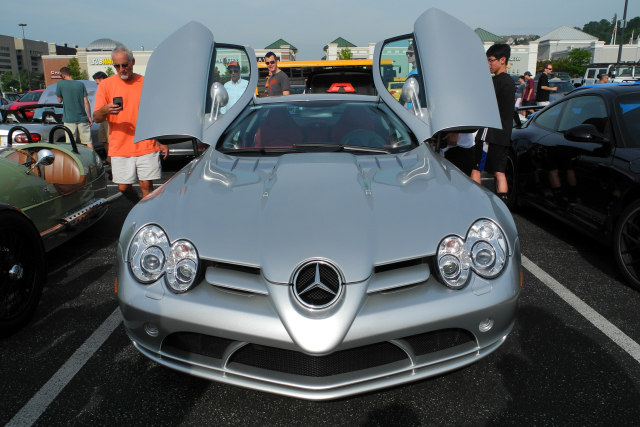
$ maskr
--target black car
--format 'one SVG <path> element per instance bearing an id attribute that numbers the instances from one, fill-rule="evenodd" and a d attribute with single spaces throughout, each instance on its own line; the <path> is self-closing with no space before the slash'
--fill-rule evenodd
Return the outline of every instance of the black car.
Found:
<path id="1" fill-rule="evenodd" d="M 507 173 L 510 195 L 507 205 L 511 208 L 524 205 L 535 207 L 613 247 L 618 266 L 631 285 L 640 291 L 640 87 L 636 85 L 600 85 L 596 87 L 575 91 L 546 107 L 522 125 L 513 129 Z"/>

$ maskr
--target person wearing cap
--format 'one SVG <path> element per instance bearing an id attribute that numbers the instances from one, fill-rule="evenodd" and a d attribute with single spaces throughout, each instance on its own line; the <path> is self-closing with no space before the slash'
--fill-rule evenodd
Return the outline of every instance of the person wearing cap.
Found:
<path id="1" fill-rule="evenodd" d="M 534 80 L 530 71 L 525 71 L 524 75 L 526 82 L 526 86 L 523 98 L 522 105 L 525 106 L 531 106 L 535 105 L 535 84 Z M 531 113 L 535 112 L 532 110 L 526 110 L 526 112 Z"/>
<path id="2" fill-rule="evenodd" d="M 227 64 L 227 69 L 230 76 L 231 80 L 225 83 L 224 86 L 229 96 L 229 100 L 226 106 L 220 108 L 220 112 L 224 114 L 234 105 L 245 92 L 248 86 L 248 81 L 240 78 L 240 67 L 237 61 L 232 61 Z"/>

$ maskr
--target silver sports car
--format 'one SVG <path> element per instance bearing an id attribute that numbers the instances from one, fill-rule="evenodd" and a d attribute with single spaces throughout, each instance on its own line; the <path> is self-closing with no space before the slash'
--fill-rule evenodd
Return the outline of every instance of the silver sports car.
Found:
<path id="1" fill-rule="evenodd" d="M 444 132 L 464 132 L 484 126 L 500 127 L 498 109 L 482 43 L 468 26 L 436 9 L 430 9 L 416 20 L 413 33 L 383 41 L 376 46 L 373 69 L 374 95 L 360 95 L 349 83 L 335 82 L 341 90 L 279 97 L 255 98 L 258 75 L 255 54 L 250 48 L 215 42 L 211 31 L 192 21 L 165 40 L 150 57 L 141 102 L 135 141 L 155 138 L 167 143 L 192 139 L 212 146 L 131 210 L 121 233 L 117 255 L 117 294 L 128 336 L 142 354 L 164 366 L 211 380 L 306 399 L 332 399 L 423 379 L 475 363 L 500 347 L 513 327 L 521 283 L 520 248 L 515 224 L 506 206 L 490 192 L 473 182 L 440 155 L 437 144 Z M 191 64 L 173 120 L 161 120 L 166 90 L 184 70 L 184 64 Z M 231 61 L 247 67 L 250 77 L 246 86 L 226 70 Z M 407 77 L 400 102 L 387 91 L 388 81 Z M 415 47 L 414 62 L 407 59 L 410 45 Z M 402 66 L 380 65 L 389 58 Z M 444 72 L 456 85 L 443 84 Z"/>

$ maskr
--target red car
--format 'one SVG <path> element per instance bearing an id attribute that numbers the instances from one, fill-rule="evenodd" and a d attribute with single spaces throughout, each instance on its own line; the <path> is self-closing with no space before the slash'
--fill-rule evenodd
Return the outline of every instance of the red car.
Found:
<path id="1" fill-rule="evenodd" d="M 8 110 L 17 110 L 19 107 L 30 104 L 37 104 L 37 103 L 45 89 L 38 89 L 36 90 L 32 90 L 27 93 L 23 96 L 17 101 L 15 101 L 8 106 Z M 30 120 L 33 116 L 33 110 L 26 110 L 25 113 Z"/>

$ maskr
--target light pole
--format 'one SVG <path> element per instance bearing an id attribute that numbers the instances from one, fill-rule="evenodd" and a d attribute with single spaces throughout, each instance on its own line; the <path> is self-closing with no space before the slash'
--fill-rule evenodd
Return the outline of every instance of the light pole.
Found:
<path id="1" fill-rule="evenodd" d="M 618 54 L 617 62 L 620 63 L 621 59 L 622 49 L 624 41 L 624 31 L 627 24 L 626 19 L 628 0 L 625 0 L 625 3 L 623 17 L 621 24 L 621 30 L 620 43 L 619 47 Z"/>
<path id="2" fill-rule="evenodd" d="M 28 26 L 27 25 L 27 24 L 20 23 L 19 26 L 22 27 L 23 37 L 23 60 L 24 62 L 26 58 L 27 79 L 27 84 L 28 88 L 27 91 L 30 90 L 30 79 L 29 72 L 30 62 L 30 58 L 27 51 L 25 37 L 25 32 L 24 27 Z M 26 53 L 27 55 L 24 54 Z"/>

